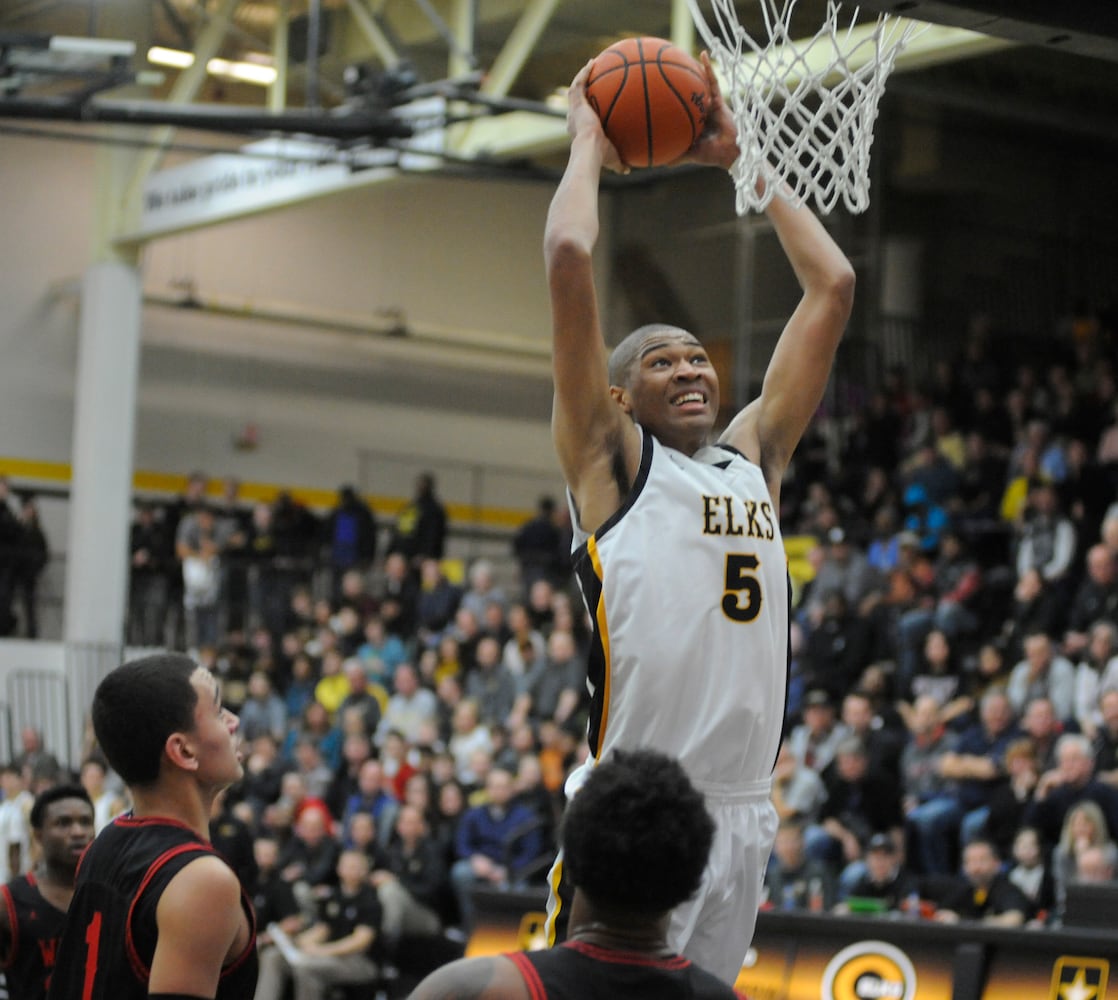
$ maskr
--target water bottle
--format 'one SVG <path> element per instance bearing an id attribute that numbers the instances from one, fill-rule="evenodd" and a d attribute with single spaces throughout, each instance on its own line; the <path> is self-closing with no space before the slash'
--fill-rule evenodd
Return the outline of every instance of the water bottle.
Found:
<path id="1" fill-rule="evenodd" d="M 824 909 L 824 904 L 822 882 L 820 878 L 816 877 L 811 879 L 809 886 L 809 910 L 813 912 L 822 912 Z"/>

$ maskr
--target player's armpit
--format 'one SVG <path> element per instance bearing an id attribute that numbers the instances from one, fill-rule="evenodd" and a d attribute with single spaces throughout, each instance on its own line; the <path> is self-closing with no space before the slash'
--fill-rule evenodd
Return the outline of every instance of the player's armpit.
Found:
<path id="1" fill-rule="evenodd" d="M 217 857 L 204 857 L 190 863 L 172 879 L 160 899 L 157 909 L 158 941 L 152 961 L 149 990 L 153 994 L 166 993 L 208 998 L 215 997 L 222 969 L 228 960 L 247 944 L 248 926 L 242 907 L 240 884 L 232 870 Z"/>

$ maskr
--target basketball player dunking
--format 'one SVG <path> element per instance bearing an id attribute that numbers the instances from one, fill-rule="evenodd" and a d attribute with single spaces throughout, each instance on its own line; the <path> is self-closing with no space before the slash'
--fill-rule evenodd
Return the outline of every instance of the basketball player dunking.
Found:
<path id="1" fill-rule="evenodd" d="M 774 350 L 759 396 L 734 417 L 715 443 L 710 442 L 720 406 L 718 377 L 703 347 L 692 333 L 667 325 L 645 326 L 628 335 L 608 356 L 598 314 L 592 259 L 597 233 L 600 170 L 624 169 L 584 94 L 588 66 L 571 83 L 568 127 L 572 140 L 569 162 L 551 205 L 545 234 L 545 255 L 553 312 L 554 440 L 572 504 L 576 572 L 595 630 L 588 668 L 592 699 L 589 739 L 592 759 L 568 780 L 567 795 L 575 794 L 589 767 L 616 748 L 651 747 L 679 759 L 705 798 L 717 826 L 714 846 L 699 893 L 673 911 L 668 944 L 732 984 L 753 935 L 763 872 L 778 822 L 768 794 L 784 716 L 788 658 L 789 580 L 778 520 L 780 483 L 791 456 L 821 400 L 852 304 L 854 273 L 846 258 L 811 212 L 775 197 L 766 210 L 803 293 Z M 706 131 L 684 160 L 728 170 L 739 154 L 734 124 L 704 54 L 713 99 Z M 552 871 L 549 924 L 553 936 L 563 917 L 561 855 Z"/>

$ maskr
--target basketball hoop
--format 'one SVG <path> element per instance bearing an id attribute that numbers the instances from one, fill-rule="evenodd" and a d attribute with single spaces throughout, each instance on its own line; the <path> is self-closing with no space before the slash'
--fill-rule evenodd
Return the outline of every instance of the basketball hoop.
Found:
<path id="1" fill-rule="evenodd" d="M 738 130 L 741 154 L 731 170 L 737 193 L 737 214 L 763 210 L 776 193 L 797 205 L 813 198 L 818 211 L 827 214 L 841 201 L 852 214 L 868 208 L 870 152 L 878 103 L 899 52 L 919 29 L 916 23 L 881 14 L 873 24 L 855 26 L 856 8 L 848 26 L 839 26 L 840 4 L 829 0 L 825 21 L 813 37 L 796 41 L 789 36 L 789 25 L 796 0 L 757 0 L 763 14 L 767 39 L 755 40 L 739 22 L 733 0 L 708 0 L 714 19 L 709 23 L 702 10 L 702 0 L 687 0 L 697 29 L 721 78 L 726 99 Z M 757 180 L 764 177 L 764 193 L 757 194 Z"/>

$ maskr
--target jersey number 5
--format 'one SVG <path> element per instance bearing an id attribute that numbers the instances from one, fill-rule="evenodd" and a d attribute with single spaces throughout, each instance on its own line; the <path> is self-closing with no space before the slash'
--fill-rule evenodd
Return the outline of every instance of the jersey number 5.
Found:
<path id="1" fill-rule="evenodd" d="M 759 560 L 755 555 L 749 554 L 732 553 L 726 555 L 725 578 L 725 590 L 722 600 L 722 610 L 731 620 L 739 622 L 750 622 L 756 619 L 760 612 L 762 601 L 761 585 L 756 573 L 759 566 Z"/>

